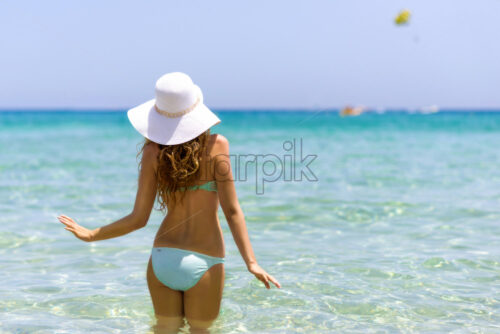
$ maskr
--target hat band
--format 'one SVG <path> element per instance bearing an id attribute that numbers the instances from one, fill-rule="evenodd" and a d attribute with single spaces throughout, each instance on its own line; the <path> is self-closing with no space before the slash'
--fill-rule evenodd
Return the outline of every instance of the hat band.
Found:
<path id="1" fill-rule="evenodd" d="M 190 112 L 196 108 L 200 101 L 200 98 L 198 97 L 194 104 L 188 108 L 178 112 L 169 112 L 162 110 L 155 105 L 155 110 L 159 113 L 165 116 L 170 118 L 174 118 L 179 117 Z"/>

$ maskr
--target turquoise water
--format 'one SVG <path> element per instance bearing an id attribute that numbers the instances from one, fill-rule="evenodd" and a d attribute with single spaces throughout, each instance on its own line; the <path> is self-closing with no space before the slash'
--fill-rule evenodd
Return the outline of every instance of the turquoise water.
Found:
<path id="1" fill-rule="evenodd" d="M 267 290 L 247 271 L 221 211 L 220 215 L 226 243 L 226 281 L 220 317 L 214 327 L 213 333 L 272 332 L 326 333 L 331 332 L 366 333 L 418 332 L 499 333 L 500 327 L 500 113 L 440 113 L 428 115 L 400 113 L 369 114 L 343 119 L 333 112 L 219 112 L 222 123 L 212 130 L 228 137 L 234 156 L 274 154 L 274 166 L 279 170 L 280 156 L 287 166 L 284 147 L 301 142 L 303 155 L 317 155 L 308 167 L 317 180 L 288 181 L 273 172 L 273 163 L 250 170 L 246 180 L 235 183 L 257 259 L 282 285 L 282 289 Z M 153 309 L 147 289 L 145 273 L 153 238 L 163 216 L 155 210 L 146 228 L 116 239 L 84 244 L 63 228 L 55 216 L 65 214 L 91 229 L 119 219 L 131 211 L 137 185 L 137 145 L 142 139 L 129 124 L 125 112 L 0 112 L 0 269 L 2 276 L 0 291 L 0 327 L 2 332 L 71 333 L 148 333 L 153 323 Z M 262 183 L 263 193 L 256 193 Z"/>

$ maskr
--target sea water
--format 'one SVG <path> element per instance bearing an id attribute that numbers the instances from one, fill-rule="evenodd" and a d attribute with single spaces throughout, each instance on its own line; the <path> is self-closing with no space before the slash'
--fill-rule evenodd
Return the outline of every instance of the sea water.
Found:
<path id="1" fill-rule="evenodd" d="M 335 111 L 297 112 L 219 111 L 222 122 L 211 130 L 228 138 L 236 176 L 235 184 L 258 263 L 281 282 L 282 288 L 267 290 L 246 268 L 234 242 L 221 209 L 219 213 L 226 243 L 226 279 L 220 315 L 213 327 L 213 333 L 329 333 L 374 333 L 411 332 L 500 333 L 500 112 L 444 112 L 428 115 L 394 112 L 342 118 Z M 154 313 L 146 282 L 146 267 L 155 234 L 163 217 L 160 211 L 154 211 L 147 226 L 123 237 L 91 243 L 78 241 L 55 217 L 66 214 L 88 229 L 108 224 L 130 213 L 136 196 L 138 168 L 136 157 L 142 138 L 128 122 L 125 112 L 31 112 L 0 112 L 0 332 L 12 333 L 148 333 L 154 323 Z"/>

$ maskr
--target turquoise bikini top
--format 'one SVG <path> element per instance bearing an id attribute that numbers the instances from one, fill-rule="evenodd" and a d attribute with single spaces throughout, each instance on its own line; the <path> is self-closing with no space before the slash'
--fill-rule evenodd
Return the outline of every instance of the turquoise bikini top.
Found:
<path id="1" fill-rule="evenodd" d="M 196 190 L 200 189 L 208 191 L 212 191 L 217 192 L 216 182 L 214 181 L 209 181 L 203 184 L 187 187 L 186 191 L 187 190 Z M 178 189 L 180 190 L 184 190 L 184 187 L 182 187 Z"/>

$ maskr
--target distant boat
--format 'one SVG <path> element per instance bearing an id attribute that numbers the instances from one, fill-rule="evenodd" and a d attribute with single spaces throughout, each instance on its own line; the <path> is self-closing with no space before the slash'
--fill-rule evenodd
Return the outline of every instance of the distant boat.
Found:
<path id="1" fill-rule="evenodd" d="M 347 106 L 341 110 L 340 113 L 341 116 L 357 116 L 363 113 L 363 107 L 355 107 Z"/>
<path id="2" fill-rule="evenodd" d="M 433 105 L 429 106 L 423 107 L 419 109 L 419 112 L 425 114 L 430 114 L 439 112 L 439 107 L 436 105 Z"/>

